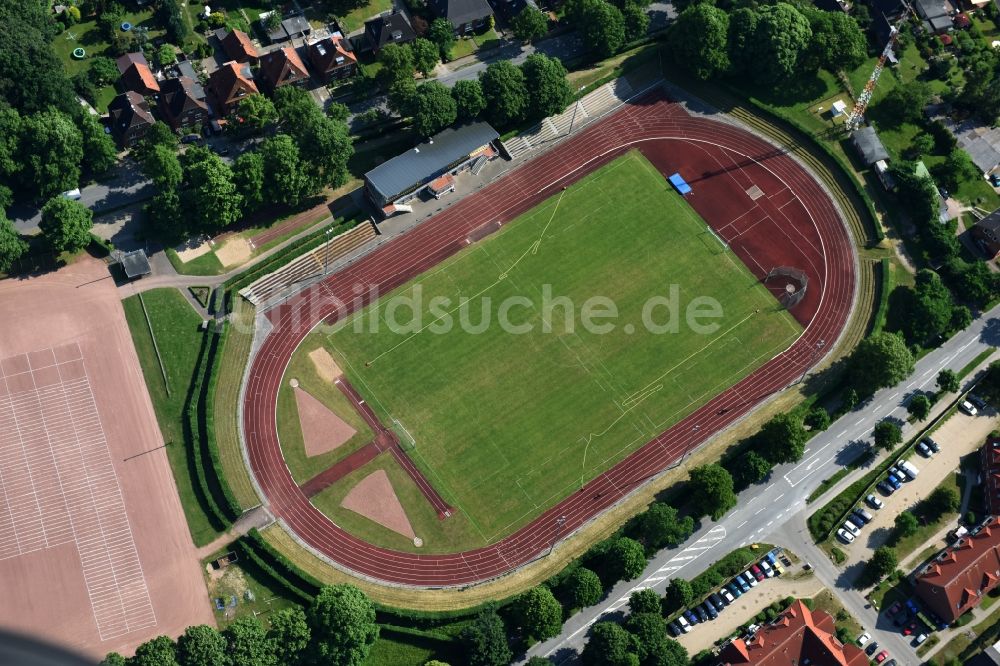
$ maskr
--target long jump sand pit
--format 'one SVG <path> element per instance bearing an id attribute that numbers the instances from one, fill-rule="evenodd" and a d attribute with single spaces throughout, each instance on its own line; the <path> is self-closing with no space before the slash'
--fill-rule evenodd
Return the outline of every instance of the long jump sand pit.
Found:
<path id="1" fill-rule="evenodd" d="M 356 430 L 348 424 L 316 398 L 301 388 L 295 387 L 294 392 L 303 439 L 306 456 L 311 458 L 334 450 L 349 440 L 356 434 Z"/>
<path id="2" fill-rule="evenodd" d="M 5 595 L 0 608 L 0 627 L 41 638 L 98 659 L 113 650 L 129 655 L 139 643 L 161 634 L 176 636 L 189 624 L 214 623 L 199 566 L 116 289 L 103 262 L 86 260 L 38 278 L 0 281 L 0 580 Z"/>

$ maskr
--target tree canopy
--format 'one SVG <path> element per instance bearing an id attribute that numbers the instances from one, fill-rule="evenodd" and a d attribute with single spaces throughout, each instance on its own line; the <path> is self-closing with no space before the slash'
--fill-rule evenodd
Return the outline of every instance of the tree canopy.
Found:
<path id="1" fill-rule="evenodd" d="M 563 609 L 548 587 L 538 586 L 528 590 L 520 595 L 514 603 L 513 614 L 518 624 L 532 640 L 544 640 L 558 635 L 562 627 Z"/>
<path id="2" fill-rule="evenodd" d="M 930 412 L 932 404 L 927 395 L 923 394 L 918 394 L 911 399 L 907 406 L 908 413 L 916 419 L 921 420 L 926 419 Z"/>
<path id="3" fill-rule="evenodd" d="M 868 563 L 868 567 L 872 576 L 876 579 L 885 578 L 894 572 L 898 564 L 897 556 L 892 548 L 885 546 L 881 546 L 875 550 Z M 912 515 L 904 512 L 902 515 Z"/>
<path id="4" fill-rule="evenodd" d="M 816 8 L 810 8 L 805 11 L 812 33 L 808 48 L 803 56 L 803 68 L 812 71 L 822 68 L 832 72 L 843 70 L 848 71 L 857 68 L 867 57 L 867 39 L 855 20 L 848 14 L 841 11 L 827 11 Z"/>
<path id="5" fill-rule="evenodd" d="M 321 663 L 334 663 L 343 666 L 357 666 L 365 661 L 379 634 L 374 604 L 362 591 L 352 585 L 342 584 L 323 588 L 314 600 L 307 614 L 312 633 L 310 652 L 314 661 Z"/>
<path id="6" fill-rule="evenodd" d="M 605 0 L 569 0 L 566 4 L 566 13 L 572 23 L 576 26 L 586 48 L 601 57 L 608 57 L 618 52 L 625 43 L 626 37 L 625 22 L 621 10 Z"/>
<path id="7" fill-rule="evenodd" d="M 641 574 L 646 565 L 645 551 L 640 543 L 628 537 L 619 537 L 613 541 L 606 555 L 606 564 L 605 568 L 615 580 L 632 580 Z"/>
<path id="8" fill-rule="evenodd" d="M 919 528 L 919 523 L 916 517 L 912 512 L 905 511 L 895 516 L 894 525 L 897 540 L 903 538 L 916 534 Z"/>
<path id="9" fill-rule="evenodd" d="M 451 59 L 451 51 L 455 42 L 454 28 L 447 19 L 438 17 L 434 19 L 430 24 L 427 34 L 428 39 L 438 46 L 441 59 L 446 62 Z"/>
<path id="10" fill-rule="evenodd" d="M 459 635 L 459 641 L 463 648 L 466 662 L 469 666 L 505 666 L 514 658 L 509 646 L 505 627 L 503 621 L 494 610 L 486 610 L 478 615 L 474 621 L 462 629 Z"/>
<path id="11" fill-rule="evenodd" d="M 694 530 L 694 520 L 690 515 L 680 519 L 676 508 L 663 502 L 655 502 L 637 518 L 638 526 L 644 544 L 651 549 L 656 550 L 666 547 L 676 547 L 691 535 Z"/>
<path id="12" fill-rule="evenodd" d="M 449 88 L 436 81 L 432 81 L 418 86 L 413 102 L 413 115 L 414 127 L 421 136 L 428 137 L 433 135 L 454 123 L 457 117 L 457 106 Z"/>
<path id="13" fill-rule="evenodd" d="M 593 626 L 587 643 L 581 655 L 581 661 L 586 666 L 637 666 L 639 662 L 634 650 L 634 642 L 628 631 L 618 624 L 613 622 L 598 622 Z"/>
<path id="14" fill-rule="evenodd" d="M 237 106 L 234 113 L 240 120 L 239 124 L 251 131 L 260 132 L 271 123 L 278 122 L 278 112 L 273 102 L 268 98 L 258 93 L 253 93 L 242 99 Z"/>
<path id="15" fill-rule="evenodd" d="M 661 613 L 661 599 L 657 592 L 651 588 L 644 588 L 631 593 L 629 597 L 629 614 L 650 613 Z"/>
<path id="16" fill-rule="evenodd" d="M 440 54 L 438 46 L 432 42 L 426 39 L 418 37 L 411 43 L 410 47 L 412 52 L 414 64 L 414 68 L 425 77 L 430 76 L 433 72 L 438 63 Z"/>
<path id="17" fill-rule="evenodd" d="M 567 578 L 561 587 L 562 594 L 571 608 L 581 608 L 596 604 L 602 597 L 604 592 L 601 580 L 595 572 L 588 568 L 582 566 L 575 569 Z"/>
<path id="18" fill-rule="evenodd" d="M 519 68 L 504 59 L 491 64 L 480 75 L 480 83 L 486 104 L 486 113 L 491 122 L 500 127 L 507 127 L 522 120 L 528 110 L 528 94 L 524 74 Z"/>
<path id="19" fill-rule="evenodd" d="M 788 412 L 784 412 L 770 419 L 763 427 L 757 437 L 761 454 L 770 462 L 776 464 L 795 462 L 801 459 L 809 434 L 805 429 L 800 418 Z"/>
<path id="20" fill-rule="evenodd" d="M 940 371 L 937 377 L 936 383 L 939 389 L 944 392 L 958 392 L 960 385 L 960 381 L 956 372 L 946 368 Z"/>
<path id="21" fill-rule="evenodd" d="M 390 43 L 385 46 L 379 51 L 378 58 L 383 67 L 380 75 L 387 86 L 397 81 L 413 77 L 415 66 L 413 53 L 409 45 Z"/>
<path id="22" fill-rule="evenodd" d="M 879 332 L 867 337 L 860 342 L 851 356 L 848 364 L 851 383 L 860 396 L 869 396 L 879 389 L 897 384 L 905 378 L 913 371 L 914 359 L 901 336 L 895 333 Z"/>
<path id="23" fill-rule="evenodd" d="M 540 53 L 535 53 L 528 56 L 521 67 L 528 96 L 528 108 L 527 117 L 537 119 L 558 114 L 564 111 L 572 98 L 572 93 L 567 78 L 567 72 L 559 58 L 552 58 Z"/>
<path id="24" fill-rule="evenodd" d="M 522 10 L 515 16 L 511 20 L 511 27 L 514 33 L 515 37 L 523 42 L 527 42 L 542 38 L 548 33 L 548 18 L 546 14 L 534 6 L 526 4 Z"/>
<path id="25" fill-rule="evenodd" d="M 757 60 L 750 71 L 752 75 L 760 84 L 774 85 L 788 80 L 796 74 L 802 64 L 803 57 L 810 45 L 812 34 L 808 19 L 792 5 L 779 1 L 776 5 L 764 6 L 759 9 L 752 51 Z"/>
<path id="26" fill-rule="evenodd" d="M 664 601 L 667 608 L 671 610 L 678 610 L 688 606 L 694 601 L 694 595 L 691 584 L 687 579 L 679 578 L 672 578 L 666 590 Z"/>
<path id="27" fill-rule="evenodd" d="M 0 273 L 9 273 L 20 258 L 26 254 L 29 248 L 28 243 L 22 239 L 11 221 L 7 217 L 2 207 L 0 207 Z"/>
<path id="28" fill-rule="evenodd" d="M 451 93 L 456 105 L 457 119 L 461 121 L 475 120 L 482 113 L 486 106 L 486 101 L 483 95 L 482 88 L 478 80 L 460 80 L 452 87 Z"/>
<path id="29" fill-rule="evenodd" d="M 225 664 L 228 660 L 226 639 L 214 628 L 206 625 L 189 626 L 178 639 L 176 649 L 177 661 L 180 666 L 204 666 L 208 664 Z"/>
<path id="30" fill-rule="evenodd" d="M 733 478 L 727 470 L 718 464 L 708 464 L 693 468 L 690 472 L 690 498 L 692 506 L 697 507 L 702 513 L 710 515 L 713 520 L 718 520 L 737 504 L 737 499 L 734 489 Z"/>
<path id="31" fill-rule="evenodd" d="M 670 28 L 667 35 L 669 51 L 675 61 L 699 79 L 707 80 L 727 72 L 730 66 L 728 39 L 730 17 L 727 13 L 710 3 L 697 3 L 685 9 Z"/>
<path id="32" fill-rule="evenodd" d="M 54 196 L 42 207 L 39 225 L 42 234 L 51 247 L 57 251 L 75 252 L 87 246 L 91 240 L 92 218 L 92 211 L 88 208 L 75 201 L 59 196 Z"/>
<path id="33" fill-rule="evenodd" d="M 873 429 L 873 437 L 876 447 L 886 450 L 890 450 L 897 445 L 902 442 L 902 433 L 899 426 L 896 422 L 885 419 L 878 422 Z"/>
<path id="34" fill-rule="evenodd" d="M 292 666 L 300 661 L 311 639 L 311 632 L 305 613 L 301 608 L 296 606 L 279 610 L 273 613 L 270 618 L 270 628 L 267 639 L 278 666 Z"/>

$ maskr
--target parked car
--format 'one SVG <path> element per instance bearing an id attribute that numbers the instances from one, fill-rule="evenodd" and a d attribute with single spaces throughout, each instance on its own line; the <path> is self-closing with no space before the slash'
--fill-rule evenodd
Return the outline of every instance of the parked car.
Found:
<path id="1" fill-rule="evenodd" d="M 668 629 L 670 633 L 673 637 L 677 637 L 681 634 L 681 630 L 679 625 L 677 621 L 673 621 L 668 624 Z"/>
<path id="2" fill-rule="evenodd" d="M 751 565 L 750 570 L 755 577 L 756 577 L 758 581 L 762 581 L 767 577 L 758 565 L 754 564 L 755 565 Z"/>
<path id="3" fill-rule="evenodd" d="M 913 621 L 907 625 L 903 630 L 903 636 L 909 636 L 914 634 L 918 631 L 919 624 L 917 621 Z"/>
<path id="4" fill-rule="evenodd" d="M 690 624 L 695 625 L 701 621 L 700 616 L 693 611 L 689 609 L 684 611 L 683 616 L 688 620 Z"/>
<path id="5" fill-rule="evenodd" d="M 989 177 L 989 181 L 991 185 L 995 188 L 1000 187 L 1000 174 L 992 173 Z"/>
<path id="6" fill-rule="evenodd" d="M 893 490 L 897 490 L 902 487 L 902 482 L 900 478 L 895 475 L 890 473 L 887 478 L 888 483 L 895 489 Z"/>
<path id="7" fill-rule="evenodd" d="M 931 438 L 927 437 L 922 440 L 923 444 L 934 453 L 941 451 L 939 445 Z"/>
<path id="8" fill-rule="evenodd" d="M 877 488 L 885 495 L 888 496 L 892 495 L 895 491 L 895 489 L 887 480 L 883 480 L 877 484 Z"/>
<path id="9" fill-rule="evenodd" d="M 842 528 L 837 531 L 837 535 L 844 543 L 849 544 L 854 541 L 854 535 Z"/>
<path id="10" fill-rule="evenodd" d="M 865 651 L 869 656 L 873 655 L 877 650 L 878 652 L 879 644 L 877 641 L 872 641 L 865 650 Z"/>
<path id="11" fill-rule="evenodd" d="M 921 633 L 914 639 L 913 644 L 914 646 L 918 646 L 927 640 L 927 633 Z"/>
<path id="12" fill-rule="evenodd" d="M 860 647 L 864 647 L 871 639 L 871 634 L 865 631 L 857 640 L 857 642 Z"/>
<path id="13" fill-rule="evenodd" d="M 782 565 L 776 562 L 773 566 L 775 573 L 776 576 L 780 576 L 784 574 L 784 569 Z"/>
<path id="14" fill-rule="evenodd" d="M 877 510 L 881 509 L 884 505 L 882 501 L 874 494 L 869 494 L 865 499 L 866 503 L 872 508 Z"/>
<path id="15" fill-rule="evenodd" d="M 698 616 L 700 622 L 706 622 L 710 619 L 706 609 L 703 605 L 698 605 L 694 610 Z"/>
<path id="16" fill-rule="evenodd" d="M 905 460 L 899 463 L 899 469 L 911 480 L 915 480 L 919 473 L 919 469 L 914 465 L 907 460 Z"/>
<path id="17" fill-rule="evenodd" d="M 760 568 L 761 568 L 767 577 L 774 577 L 774 572 L 773 567 L 768 563 L 766 559 L 762 559 L 759 563 Z"/>
<path id="18" fill-rule="evenodd" d="M 727 585 L 725 589 L 735 598 L 739 598 L 743 594 L 742 590 L 739 585 L 734 582 L 732 582 Z"/>
<path id="19" fill-rule="evenodd" d="M 708 600 L 717 612 L 722 612 L 725 608 L 726 604 L 718 593 L 714 593 L 708 596 Z"/>
<path id="20" fill-rule="evenodd" d="M 676 622 L 683 633 L 687 633 L 691 631 L 692 627 L 691 623 L 690 623 L 683 614 L 677 618 Z"/>
<path id="21" fill-rule="evenodd" d="M 750 587 L 756 587 L 758 584 L 756 577 L 752 574 L 750 570 L 746 570 L 748 571 L 743 572 L 742 576 L 746 583 L 748 583 Z"/>
<path id="22" fill-rule="evenodd" d="M 970 416 L 976 416 L 978 412 L 977 408 L 971 403 L 967 400 L 964 400 L 959 403 L 959 410 L 966 414 Z"/>
<path id="23" fill-rule="evenodd" d="M 884 650 L 877 654 L 875 658 L 876 663 L 880 664 L 888 658 L 889 654 L 887 650 Z"/>
<path id="24" fill-rule="evenodd" d="M 927 445 L 920 441 L 916 446 L 918 453 L 926 458 L 930 458 L 933 454 L 933 453 Z"/>
<path id="25" fill-rule="evenodd" d="M 853 535 L 856 536 L 860 534 L 860 529 L 854 524 L 849 520 L 843 524 L 843 527 Z"/>
<path id="26" fill-rule="evenodd" d="M 949 190 L 944 187 L 939 186 L 938 191 L 941 197 L 945 199 L 947 199 L 951 196 Z"/>
<path id="27" fill-rule="evenodd" d="M 736 595 L 735 597 L 727 587 L 723 587 L 719 593 L 723 600 L 727 605 L 734 603 L 736 599 Z"/>
<path id="28" fill-rule="evenodd" d="M 698 608 L 704 608 L 705 611 L 710 619 L 713 620 L 718 617 L 718 613 L 710 602 L 706 601 Z"/>
<path id="29" fill-rule="evenodd" d="M 975 394 L 971 393 L 967 395 L 967 400 L 975 406 L 978 410 L 982 410 L 986 408 L 987 404 L 982 398 Z"/>
<path id="30" fill-rule="evenodd" d="M 736 586 L 740 588 L 742 592 L 748 592 L 751 586 L 744 580 L 741 574 L 736 576 L 733 580 Z"/>
<path id="31" fill-rule="evenodd" d="M 873 518 L 872 514 L 870 513 L 862 507 L 860 505 L 854 509 L 854 514 L 866 523 L 872 522 Z"/>
<path id="32" fill-rule="evenodd" d="M 196 143 L 200 143 L 202 140 L 202 136 L 197 133 L 191 133 L 185 135 L 181 138 L 181 142 L 185 144 Z"/>
<path id="33" fill-rule="evenodd" d="M 902 482 L 906 479 L 906 476 L 895 464 L 888 469 L 888 474 L 894 476 Z"/>
<path id="34" fill-rule="evenodd" d="M 856 527 L 860 529 L 865 525 L 865 521 L 854 513 L 848 516 L 847 520 Z"/>

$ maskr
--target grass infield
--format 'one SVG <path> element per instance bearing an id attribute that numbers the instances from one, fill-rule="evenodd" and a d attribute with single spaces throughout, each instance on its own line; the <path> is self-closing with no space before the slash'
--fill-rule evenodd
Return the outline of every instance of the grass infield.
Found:
<path id="1" fill-rule="evenodd" d="M 409 452 L 443 496 L 473 524 L 475 537 L 464 548 L 492 542 L 527 522 L 790 345 L 802 329 L 767 291 L 637 151 L 612 162 L 389 296 L 409 296 L 423 316 L 420 332 L 390 330 L 387 297 L 343 322 L 326 340 L 348 376 L 387 423 L 394 424 Z M 680 325 L 677 333 L 654 333 L 643 324 L 642 313 L 650 298 L 668 296 L 676 284 Z M 699 322 L 719 325 L 712 333 L 694 333 L 685 322 L 685 310 L 696 297 L 715 298 L 723 316 Z M 581 326 L 583 305 L 595 295 L 613 299 L 619 317 L 597 321 L 614 329 L 602 334 Z M 497 325 L 498 309 L 511 298 L 524 298 L 508 310 L 511 324 L 532 324 L 530 333 L 514 334 Z M 573 322 L 566 321 L 564 306 L 549 307 L 549 332 L 543 326 L 543 293 L 550 284 L 551 303 L 564 296 L 575 306 Z M 461 317 L 479 325 L 487 309 L 492 322 L 474 334 L 457 325 Z M 448 333 L 434 332 L 445 322 L 442 311 L 456 323 Z M 666 307 L 653 310 L 653 320 L 662 324 L 669 316 Z M 451 298 L 451 305 L 432 304 L 434 297 Z M 470 298 L 467 308 L 457 309 L 461 297 Z"/>

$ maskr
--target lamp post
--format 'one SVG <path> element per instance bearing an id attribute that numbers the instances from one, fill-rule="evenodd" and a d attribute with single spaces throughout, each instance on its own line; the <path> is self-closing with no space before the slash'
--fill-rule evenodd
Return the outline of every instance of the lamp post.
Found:
<path id="1" fill-rule="evenodd" d="M 325 230 L 326 238 L 325 248 L 324 255 L 324 275 L 326 275 L 328 267 L 329 261 L 329 247 L 331 236 L 333 230 L 332 227 Z"/>
<path id="2" fill-rule="evenodd" d="M 547 553 L 546 554 L 547 557 L 553 550 L 556 542 L 567 519 L 566 515 L 561 515 L 556 519 L 555 524 L 556 530 Z"/>

